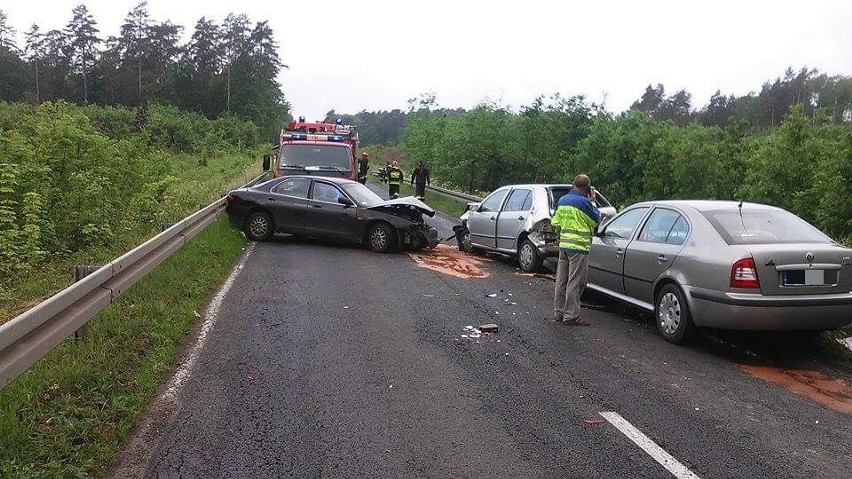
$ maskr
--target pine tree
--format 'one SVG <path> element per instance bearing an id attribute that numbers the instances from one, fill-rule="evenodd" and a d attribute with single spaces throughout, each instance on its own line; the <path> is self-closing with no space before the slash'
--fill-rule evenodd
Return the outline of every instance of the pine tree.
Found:
<path id="1" fill-rule="evenodd" d="M 97 23 L 89 13 L 87 8 L 83 3 L 72 10 L 73 17 L 66 27 L 66 31 L 70 39 L 70 43 L 73 53 L 73 58 L 75 65 L 79 70 L 82 75 L 83 83 L 83 103 L 88 105 L 88 75 L 96 59 L 97 50 L 97 46 L 101 41 L 97 35 L 100 31 L 96 28 Z"/>

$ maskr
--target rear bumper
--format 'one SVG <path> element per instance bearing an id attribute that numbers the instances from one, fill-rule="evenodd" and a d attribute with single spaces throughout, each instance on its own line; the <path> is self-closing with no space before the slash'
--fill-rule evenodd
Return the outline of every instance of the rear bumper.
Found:
<path id="1" fill-rule="evenodd" d="M 687 292 L 694 322 L 699 326 L 727 329 L 748 330 L 823 330 L 840 328 L 852 323 L 852 292 L 848 293 L 820 295 L 774 296 L 764 296 L 760 294 L 722 292 L 691 287 Z"/>
<path id="2" fill-rule="evenodd" d="M 539 254 L 544 257 L 557 257 L 559 253 L 558 243 L 554 237 L 552 240 L 543 236 L 536 232 L 534 232 L 529 234 L 528 238 L 535 246 Z"/>

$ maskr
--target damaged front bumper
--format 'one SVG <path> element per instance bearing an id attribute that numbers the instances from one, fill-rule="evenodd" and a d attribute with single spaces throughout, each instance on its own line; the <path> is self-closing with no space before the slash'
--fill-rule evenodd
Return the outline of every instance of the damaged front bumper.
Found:
<path id="1" fill-rule="evenodd" d="M 422 225 L 415 225 L 402 232 L 400 236 L 400 247 L 406 249 L 420 250 L 421 249 L 433 249 L 439 244 L 440 240 L 437 229 L 433 227 L 424 224 Z"/>

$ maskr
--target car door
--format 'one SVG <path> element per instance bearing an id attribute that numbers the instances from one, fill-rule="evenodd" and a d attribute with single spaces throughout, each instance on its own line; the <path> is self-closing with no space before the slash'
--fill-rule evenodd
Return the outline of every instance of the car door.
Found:
<path id="1" fill-rule="evenodd" d="M 612 292 L 621 294 L 625 292 L 623 277 L 625 253 L 628 245 L 632 239 L 638 226 L 650 209 L 649 205 L 627 209 L 610 221 L 595 238 L 594 236 L 589 259 L 589 282 Z"/>
<path id="2" fill-rule="evenodd" d="M 496 235 L 497 217 L 504 200 L 509 190 L 508 188 L 501 188 L 493 192 L 487 197 L 483 201 L 478 208 L 470 213 L 468 220 L 468 230 L 470 231 L 471 241 L 474 244 L 491 248 L 496 248 Z"/>
<path id="3" fill-rule="evenodd" d="M 653 304 L 654 285 L 658 277 L 669 268 L 684 245 L 690 229 L 687 221 L 678 211 L 669 208 L 655 207 L 646 220 L 635 240 L 628 245 L 624 264 L 624 282 L 627 295 L 644 302 Z"/>
<path id="4" fill-rule="evenodd" d="M 294 234 L 304 233 L 305 227 L 306 213 L 309 201 L 308 196 L 311 180 L 307 178 L 294 177 L 283 180 L 271 189 L 267 202 L 268 207 L 272 214 L 277 231 Z"/>
<path id="5" fill-rule="evenodd" d="M 497 217 L 496 232 L 496 245 L 497 249 L 513 252 L 517 251 L 517 239 L 525 223 L 532 205 L 532 190 L 527 188 L 513 188 L 510 193 Z"/>
<path id="6" fill-rule="evenodd" d="M 354 234 L 356 227 L 356 208 L 338 203 L 340 197 L 348 197 L 334 184 L 323 181 L 315 180 L 311 189 L 309 205 L 306 215 L 306 233 L 316 237 L 335 239 L 354 239 Z"/>

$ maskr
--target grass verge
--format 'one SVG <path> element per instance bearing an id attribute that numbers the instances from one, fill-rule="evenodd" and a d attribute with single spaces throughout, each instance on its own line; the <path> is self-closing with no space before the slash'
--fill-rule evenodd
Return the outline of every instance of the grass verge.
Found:
<path id="1" fill-rule="evenodd" d="M 228 274 L 244 243 L 244 237 L 222 217 L 139 282 L 127 293 L 91 320 L 86 339 L 82 341 L 67 340 L 27 372 L 0 392 L 0 477 L 69 477 L 102 476 L 147 407 L 176 355 L 182 340 L 195 322 L 194 312 L 203 309 L 210 295 Z"/>
<path id="2" fill-rule="evenodd" d="M 431 206 L 431 207 L 452 217 L 457 218 L 466 210 L 466 202 L 451 199 L 434 192 L 427 189 L 424 202 Z M 408 184 L 403 184 L 401 190 L 402 196 L 413 196 L 416 189 Z"/>

